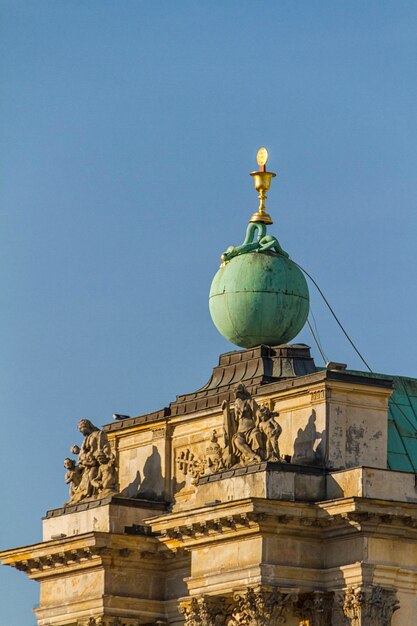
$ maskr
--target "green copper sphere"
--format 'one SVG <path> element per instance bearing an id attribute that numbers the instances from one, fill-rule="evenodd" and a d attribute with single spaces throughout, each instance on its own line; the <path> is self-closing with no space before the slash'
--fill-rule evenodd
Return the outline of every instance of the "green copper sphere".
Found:
<path id="1" fill-rule="evenodd" d="M 236 256 L 219 269 L 214 278 L 210 289 L 209 302 L 210 314 L 215 325 L 221 334 L 232 343 L 244 348 L 250 348 L 261 344 L 274 345 L 284 344 L 292 340 L 304 326 L 309 312 L 309 295 L 307 283 L 302 272 L 288 259 L 281 255 L 268 252 L 253 252 Z"/>

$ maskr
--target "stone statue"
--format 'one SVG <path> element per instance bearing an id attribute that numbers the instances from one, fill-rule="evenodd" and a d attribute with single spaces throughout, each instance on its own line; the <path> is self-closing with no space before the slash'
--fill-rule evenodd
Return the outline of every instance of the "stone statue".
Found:
<path id="1" fill-rule="evenodd" d="M 223 455 L 224 466 L 229 467 L 239 464 L 247 465 L 267 460 L 276 462 L 281 461 L 278 440 L 282 432 L 282 427 L 274 420 L 279 414 L 270 410 L 266 405 L 259 406 L 248 391 L 243 383 L 239 383 L 235 390 L 235 399 L 232 404 L 228 401 L 222 402 L 222 408 L 224 420 L 225 445 L 226 449 Z"/>
<path id="2" fill-rule="evenodd" d="M 115 457 L 109 448 L 105 455 L 104 452 L 98 456 L 98 459 L 100 464 L 96 478 L 92 479 L 92 484 L 97 490 L 101 498 L 116 492 L 117 488 L 115 461 Z"/>
<path id="3" fill-rule="evenodd" d="M 196 451 L 189 448 L 181 451 L 177 459 L 178 468 L 186 475 L 192 475 L 192 483 L 197 483 L 202 476 L 219 472 L 234 467 L 269 461 L 282 462 L 278 441 L 283 429 L 274 419 L 280 414 L 273 411 L 266 405 L 258 405 L 243 383 L 239 383 L 234 390 L 235 401 L 224 400 L 222 404 L 223 418 L 223 435 L 218 436 L 217 431 L 213 430 L 204 454 L 200 454 Z"/>
<path id="4" fill-rule="evenodd" d="M 280 461 L 281 459 L 278 440 L 282 432 L 281 426 L 276 422 L 275 417 L 279 417 L 279 413 L 271 411 L 267 405 L 261 405 L 257 412 L 258 422 L 259 428 L 265 436 L 266 444 L 266 448 L 265 453 L 266 459 L 273 461 Z"/>
<path id="5" fill-rule="evenodd" d="M 229 462 L 232 466 L 235 460 L 242 460 L 244 464 L 255 463 L 264 460 L 264 454 L 263 435 L 257 425 L 256 414 L 258 407 L 243 383 L 239 383 L 235 390 L 235 401 L 232 408 L 227 400 L 223 402 L 222 407 L 224 416 L 226 444 L 229 450 Z"/>
<path id="6" fill-rule="evenodd" d="M 64 463 L 64 467 L 68 470 L 65 475 L 65 483 L 70 485 L 69 493 L 70 495 L 70 500 L 74 496 L 75 492 L 79 485 L 81 481 L 82 470 L 80 466 L 76 465 L 74 459 L 69 458 L 65 458 Z"/>
<path id="7" fill-rule="evenodd" d="M 66 482 L 71 482 L 70 495 L 71 497 L 67 504 L 74 504 L 83 500 L 107 496 L 117 491 L 117 477 L 114 457 L 106 434 L 86 419 L 81 419 L 78 424 L 78 428 L 84 437 L 81 448 L 77 444 L 71 448 L 71 452 L 78 455 L 78 465 L 71 459 L 66 459 L 66 466 L 68 471 L 65 478 Z"/>

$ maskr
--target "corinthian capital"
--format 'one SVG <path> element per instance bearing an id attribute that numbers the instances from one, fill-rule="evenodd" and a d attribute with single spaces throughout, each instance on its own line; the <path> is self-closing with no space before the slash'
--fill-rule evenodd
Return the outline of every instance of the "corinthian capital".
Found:
<path id="1" fill-rule="evenodd" d="M 230 611 L 228 602 L 226 598 L 222 596 L 213 596 L 202 595 L 191 598 L 188 598 L 180 601 L 179 606 L 179 611 L 184 615 L 185 621 L 185 626 L 225 626 Z"/>
<path id="2" fill-rule="evenodd" d="M 291 595 L 280 591 L 275 588 L 259 587 L 257 588 L 248 588 L 235 592 L 234 596 L 235 606 L 233 610 L 229 626 L 274 626 L 286 622 L 286 614 L 290 608 L 291 600 Z"/>
<path id="3" fill-rule="evenodd" d="M 134 618 L 121 618 L 117 616 L 109 616 L 99 615 L 97 616 L 78 620 L 77 626 L 139 626 L 139 621 Z"/>
<path id="4" fill-rule="evenodd" d="M 343 603 L 343 611 L 345 616 L 349 621 L 349 626 L 391 626 L 391 622 L 393 614 L 399 607 L 395 591 L 377 586 L 370 587 L 350 588 L 345 592 Z"/>
<path id="5" fill-rule="evenodd" d="M 294 613 L 301 621 L 310 626 L 331 626 L 332 622 L 332 611 L 334 598 L 334 594 L 320 591 L 316 591 L 304 594 L 300 594 L 294 604 Z"/>

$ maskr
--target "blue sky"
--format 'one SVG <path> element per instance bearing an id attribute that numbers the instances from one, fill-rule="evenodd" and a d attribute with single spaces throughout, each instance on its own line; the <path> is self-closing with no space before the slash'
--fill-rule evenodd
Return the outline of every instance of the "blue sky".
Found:
<path id="1" fill-rule="evenodd" d="M 40 519 L 47 509 L 59 507 L 67 498 L 62 464 L 71 444 L 79 439 L 75 423 L 83 416 L 100 425 L 110 421 L 113 411 L 133 415 L 161 408 L 181 393 L 193 391 L 206 382 L 221 353 L 234 349 L 213 327 L 208 312 L 208 291 L 222 251 L 229 245 L 242 243 L 248 219 L 258 204 L 248 173 L 255 168 L 256 150 L 263 144 L 270 149 L 269 167 L 277 173 L 267 203 L 275 225 L 270 229 L 290 255 L 314 276 L 374 371 L 417 376 L 416 346 L 417 134 L 417 6 L 414 1 L 356 0 L 256 0 L 173 0 L 146 2 L 139 0 L 1 1 L 1 215 L 0 398 L 3 427 L 1 442 L 1 548 L 29 544 L 40 540 Z M 31 607 L 38 603 L 38 587 L 23 574 L 5 568 L 0 571 L 0 624 L 34 626 Z M 327 357 L 364 369 L 312 287 L 312 306 Z M 318 364 L 322 364 L 306 328 L 296 340 L 311 344 Z"/>

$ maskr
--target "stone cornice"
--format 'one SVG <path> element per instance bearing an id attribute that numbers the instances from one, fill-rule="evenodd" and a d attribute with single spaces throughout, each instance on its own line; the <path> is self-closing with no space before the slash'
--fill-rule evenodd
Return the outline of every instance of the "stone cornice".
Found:
<path id="1" fill-rule="evenodd" d="M 302 528 L 304 534 L 316 534 L 331 523 L 324 513 L 309 503 L 298 503 L 286 501 L 274 501 L 257 498 L 251 498 L 237 502 L 212 504 L 192 511 L 183 511 L 162 516 L 145 521 L 150 524 L 160 540 L 172 549 L 182 545 L 189 547 L 219 540 L 223 536 L 227 538 L 260 533 L 277 533 L 287 529 L 291 532 L 298 532 Z"/>
<path id="2" fill-rule="evenodd" d="M 101 566 L 107 558 L 123 558 L 126 565 L 140 561 L 144 563 L 160 562 L 160 558 L 171 557 L 182 548 L 191 549 L 195 546 L 227 539 L 251 535 L 285 534 L 310 536 L 322 539 L 361 532 L 367 535 L 380 536 L 408 536 L 417 540 L 417 517 L 415 505 L 406 503 L 393 503 L 363 498 L 349 498 L 316 504 L 285 501 L 265 500 L 261 498 L 249 498 L 238 502 L 210 503 L 195 510 L 164 514 L 144 521 L 147 533 L 128 531 L 123 534 L 95 532 L 52 540 L 0 553 L 3 563 L 16 568 L 35 578 L 66 568 L 88 568 Z M 161 543 L 166 546 L 161 553 Z"/>
<path id="3" fill-rule="evenodd" d="M 398 501 L 391 501 L 362 497 L 350 497 L 325 502 L 317 503 L 318 507 L 332 517 L 336 519 L 338 518 L 360 526 L 367 522 L 372 521 L 382 524 L 393 524 L 397 523 L 410 528 L 417 528 L 417 513 L 416 504 Z"/>
<path id="4" fill-rule="evenodd" d="M 417 515 L 414 505 L 391 503 L 363 498 L 351 498 L 317 504 L 285 501 L 277 501 L 252 498 L 238 502 L 222 503 L 215 503 L 196 509 L 169 514 L 146 520 L 161 541 L 174 550 L 181 546 L 189 549 L 195 546 L 225 539 L 236 538 L 244 535 L 285 533 L 294 536 L 302 532 L 304 536 L 327 539 L 359 532 L 376 536 L 397 536 L 406 534 L 417 540 Z"/>
<path id="5" fill-rule="evenodd" d="M 250 465 L 224 470 L 220 472 L 202 476 L 198 478 L 197 484 L 200 485 L 243 475 L 266 471 L 276 471 L 288 473 L 305 474 L 320 476 L 324 476 L 326 472 L 323 467 L 306 466 L 289 463 L 274 462 L 268 461 L 264 461 L 257 464 Z"/>
<path id="6" fill-rule="evenodd" d="M 6 551 L 0 553 L 0 558 L 4 565 L 8 565 L 26 573 L 31 578 L 36 579 L 53 575 L 67 571 L 101 567 L 109 560 L 113 562 L 118 559 L 123 559 L 124 565 L 135 564 L 140 560 L 142 568 L 144 563 L 158 562 L 166 556 L 172 556 L 167 550 L 161 549 L 160 543 L 154 538 L 137 535 L 91 532 L 57 540 L 52 540 L 33 545 Z"/>

